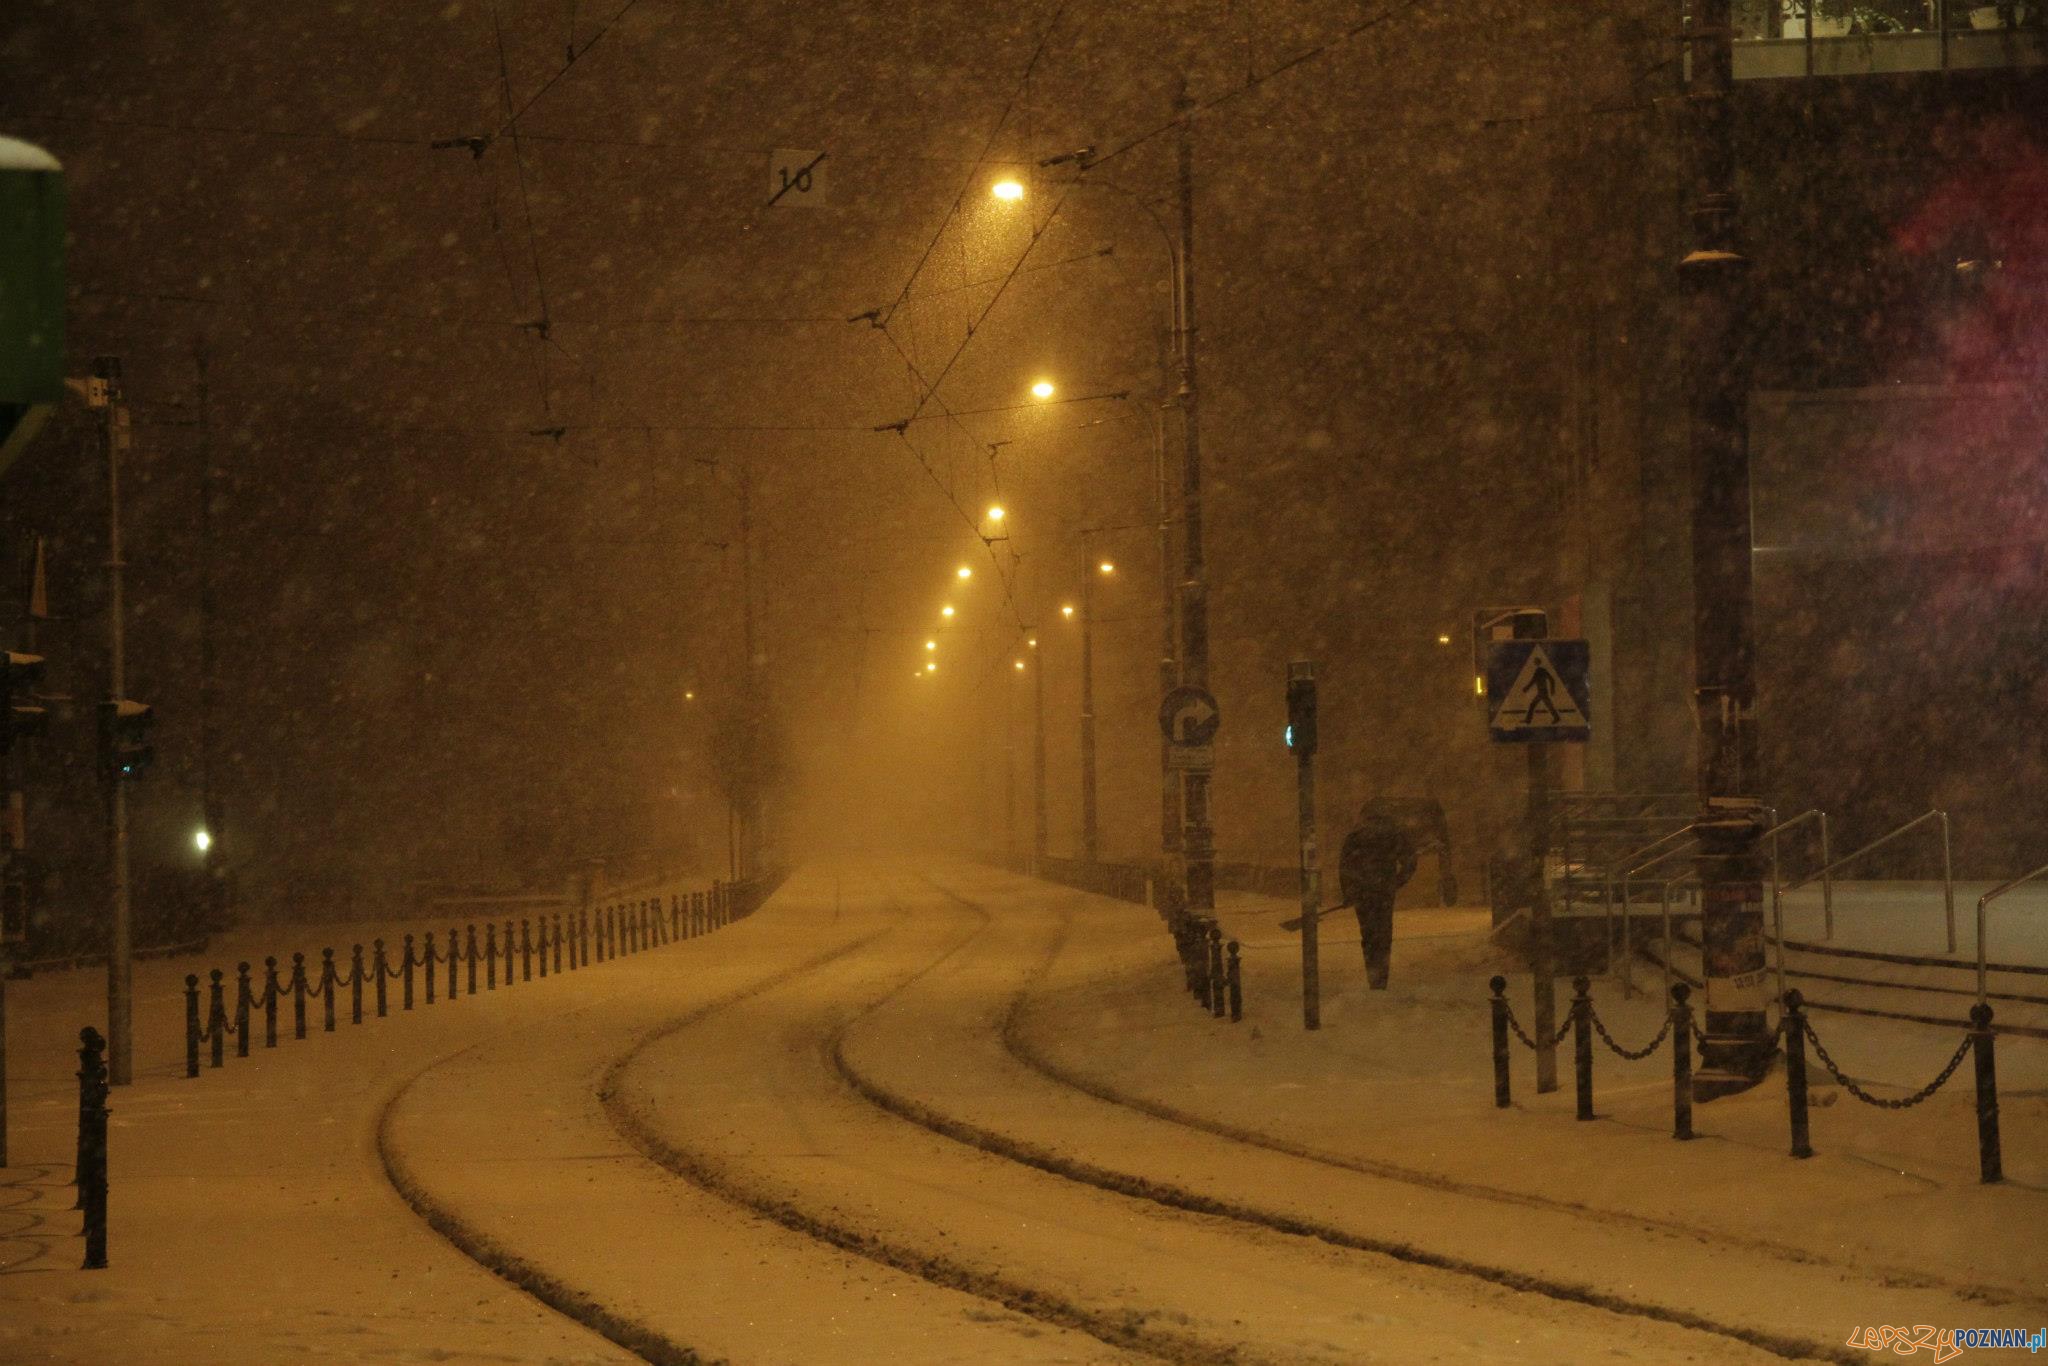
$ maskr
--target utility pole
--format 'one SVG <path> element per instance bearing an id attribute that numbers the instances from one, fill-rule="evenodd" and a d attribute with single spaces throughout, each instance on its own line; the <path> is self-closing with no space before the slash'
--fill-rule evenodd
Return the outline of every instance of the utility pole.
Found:
<path id="1" fill-rule="evenodd" d="M 214 528 L 215 476 L 211 438 L 207 354 L 203 341 L 194 345 L 198 405 L 201 466 L 199 520 L 200 560 L 200 675 L 198 696 L 200 731 L 200 783 L 204 831 L 208 839 L 201 855 L 206 879 L 210 930 L 216 931 L 226 923 L 226 898 L 222 813 L 215 781 L 214 759 L 217 743 L 215 703 L 216 651 L 216 606 L 214 592 Z"/>
<path id="2" fill-rule="evenodd" d="M 762 710 L 758 693 L 757 653 L 753 605 L 752 502 L 751 460 L 741 464 L 739 483 L 743 666 L 741 675 L 744 692 L 743 711 L 744 778 L 741 783 L 745 808 L 737 813 L 737 834 L 729 829 L 731 863 L 734 879 L 751 876 L 755 868 L 761 809 L 762 735 Z M 735 820 L 729 811 L 729 824 Z"/>
<path id="3" fill-rule="evenodd" d="M 107 956 L 108 1066 L 110 1085 L 126 1085 L 132 1081 L 132 926 L 126 781 L 118 771 L 106 774 L 111 877 L 111 918 Z M 120 514 L 120 468 L 130 440 L 129 416 L 121 394 L 121 367 L 118 357 L 100 357 L 95 359 L 94 378 L 88 385 L 89 400 L 99 413 L 108 489 L 109 695 L 116 707 L 125 697 L 124 585 Z"/>
<path id="4" fill-rule="evenodd" d="M 1205 564 L 1202 543 L 1201 474 L 1195 348 L 1197 332 L 1194 284 L 1194 230 L 1192 120 L 1193 105 L 1184 76 L 1175 103 L 1179 117 L 1178 160 L 1179 230 L 1176 270 L 1178 388 L 1176 397 L 1182 420 L 1183 451 L 1182 504 L 1183 538 L 1183 578 L 1180 586 L 1181 680 L 1183 685 L 1207 690 L 1209 658 Z M 1185 771 L 1183 785 L 1184 910 L 1206 934 L 1206 923 L 1214 918 L 1214 844 L 1209 805 L 1211 770 L 1192 768 Z M 1198 938 L 1192 933 L 1182 936 L 1189 953 Z"/>
<path id="5" fill-rule="evenodd" d="M 1705 992 L 1704 1036 L 1693 1091 L 1699 1101 L 1740 1091 L 1760 1081 L 1775 1048 L 1766 1022 L 1767 976 L 1763 935 L 1760 836 L 1765 824 L 1758 784 L 1754 668 L 1746 341 L 1739 326 L 1748 261 L 1736 249 L 1735 158 L 1732 123 L 1732 0 L 1692 0 L 1692 22 L 1688 36 L 1687 105 L 1694 163 L 1693 248 L 1678 266 L 1685 296 L 1684 365 L 1691 477 L 1696 729 L 1699 739 L 1697 838 Z"/>
<path id="6" fill-rule="evenodd" d="M 1094 570 L 1086 532 L 1081 535 L 1080 654 L 1080 675 L 1081 855 L 1084 861 L 1094 863 L 1099 857 L 1096 769 L 1096 736 L 1093 692 L 1092 609 L 1092 585 Z"/>
<path id="7" fill-rule="evenodd" d="M 1171 521 L 1171 502 L 1166 414 L 1170 401 L 1161 404 L 1156 416 L 1155 486 L 1158 520 L 1162 636 L 1159 677 L 1162 698 L 1181 684 L 1177 647 L 1177 621 Z M 1172 924 L 1182 910 L 1182 848 L 1180 780 L 1172 764 L 1172 742 L 1162 734 L 1159 753 L 1161 776 L 1161 871 L 1155 882 L 1157 908 Z M 1173 326 L 1178 333 L 1178 300 L 1176 291 Z"/>
<path id="8" fill-rule="evenodd" d="M 1016 860 L 1019 854 L 1015 784 L 1016 756 L 1014 681 L 1013 677 L 1004 679 L 1001 688 L 1002 772 L 1004 823 L 1003 849 L 1006 862 Z M 1021 659 L 1012 674 L 1022 667 Z"/>
<path id="9" fill-rule="evenodd" d="M 1049 830 L 1048 811 L 1044 667 L 1042 651 L 1032 659 L 1034 702 L 1033 770 L 1034 774 L 1034 829 L 1033 850 L 1035 859 L 1043 859 L 1048 853 Z M 1034 634 L 1028 643 L 1035 648 L 1037 640 Z"/>

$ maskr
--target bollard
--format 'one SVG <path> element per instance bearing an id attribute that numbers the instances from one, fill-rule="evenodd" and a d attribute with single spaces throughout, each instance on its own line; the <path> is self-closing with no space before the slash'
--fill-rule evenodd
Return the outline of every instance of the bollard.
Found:
<path id="1" fill-rule="evenodd" d="M 330 947 L 323 949 L 322 982 L 321 988 L 324 1000 L 323 1013 L 323 1027 L 325 1032 L 333 1033 L 336 1027 L 335 1004 L 335 991 L 338 981 L 333 960 L 334 950 Z"/>
<path id="2" fill-rule="evenodd" d="M 90 1025 L 80 1031 L 80 1125 L 76 1178 L 79 1188 L 79 1207 L 83 1212 L 85 1255 L 82 1269 L 104 1269 L 107 1265 L 107 1202 L 108 1074 L 104 1059 L 105 1039 Z"/>
<path id="3" fill-rule="evenodd" d="M 424 988 L 424 1004 L 433 1005 L 436 1000 L 436 968 L 439 961 L 434 932 L 430 930 L 425 933 L 422 957 Z"/>
<path id="4" fill-rule="evenodd" d="M 363 987 L 366 977 L 364 968 L 363 947 L 360 943 L 355 943 L 352 949 L 351 985 L 352 995 L 352 1024 L 361 1025 L 363 1018 Z"/>
<path id="5" fill-rule="evenodd" d="M 1590 982 L 1585 976 L 1574 977 L 1575 996 L 1571 1006 L 1575 1051 L 1575 1077 L 1577 1097 L 1576 1119 L 1583 1121 L 1594 1120 L 1592 1081 L 1592 1003 L 1589 996 Z"/>
<path id="6" fill-rule="evenodd" d="M 587 967 L 591 965 L 590 917 L 589 909 L 585 908 L 577 912 L 577 935 L 580 947 L 574 952 L 574 967 Z"/>
<path id="7" fill-rule="evenodd" d="M 401 966 L 401 1009 L 410 1012 L 414 1007 L 414 987 L 415 951 L 414 936 L 409 933 L 403 936 Z"/>
<path id="8" fill-rule="evenodd" d="M 1505 996 L 1506 980 L 1501 974 L 1490 978 L 1492 1047 L 1494 1078 L 1494 1095 L 1496 1108 L 1507 1108 L 1510 1104 L 1509 1006 Z"/>
<path id="9" fill-rule="evenodd" d="M 1989 1184 L 2002 1182 L 2002 1158 L 1998 1118 L 1998 1104 L 1995 1071 L 1995 1035 L 1991 1027 L 1993 1011 L 1986 1002 L 1971 1007 L 1970 1018 L 1973 1028 L 1971 1034 L 1974 1056 L 1981 1182 Z"/>
<path id="10" fill-rule="evenodd" d="M 1242 1002 L 1240 956 L 1240 944 L 1232 939 L 1227 945 L 1227 977 L 1229 1004 L 1229 1017 L 1232 1022 L 1242 1022 Z"/>
<path id="11" fill-rule="evenodd" d="M 1673 1075 L 1674 1139 L 1689 1140 L 1695 1137 L 1692 1126 L 1692 1084 L 1691 1077 L 1692 1015 L 1689 1003 L 1690 988 L 1684 982 L 1671 986 L 1671 1034 L 1673 1046 Z"/>
<path id="12" fill-rule="evenodd" d="M 387 1017 L 388 997 L 387 982 L 389 967 L 384 941 L 380 938 L 373 940 L 372 972 L 375 985 L 376 1014 L 379 1019 Z"/>
<path id="13" fill-rule="evenodd" d="M 513 922 L 508 918 L 504 923 L 502 943 L 503 974 L 504 984 L 508 987 L 514 984 L 514 971 L 513 967 L 514 945 Z"/>
<path id="14" fill-rule="evenodd" d="M 668 926 L 668 942 L 675 942 L 681 938 L 681 905 L 682 899 L 679 894 L 671 894 L 670 900 Z"/>
<path id="15" fill-rule="evenodd" d="M 1791 1133 L 1790 1156 L 1803 1159 L 1814 1155 L 1810 1143 L 1805 1048 L 1805 1018 L 1803 1014 L 1803 996 L 1796 988 L 1786 992 L 1782 1000 L 1783 1012 L 1780 1025 L 1785 1051 L 1788 1102 Z"/>
<path id="16" fill-rule="evenodd" d="M 473 997 L 477 990 L 477 973 L 478 953 L 475 924 L 466 925 L 467 994 Z"/>
<path id="17" fill-rule="evenodd" d="M 446 999 L 452 1003 L 459 995 L 458 966 L 461 958 L 460 945 L 457 929 L 451 925 L 445 939 L 445 956 L 447 968 Z"/>
<path id="18" fill-rule="evenodd" d="M 1208 947 L 1210 990 L 1210 1010 L 1213 1018 L 1222 1018 L 1227 1011 L 1222 940 L 1220 929 L 1212 922 L 1208 929 Z"/>
<path id="19" fill-rule="evenodd" d="M 532 964 L 532 943 L 530 921 L 524 918 L 519 923 L 520 935 L 521 981 L 528 982 L 533 979 Z"/>
<path id="20" fill-rule="evenodd" d="M 563 969 L 563 929 L 562 918 L 559 912 L 553 916 L 553 970 L 559 975 Z"/>
<path id="21" fill-rule="evenodd" d="M 606 928 L 607 918 L 609 913 L 607 909 L 600 908 L 596 911 L 594 932 L 595 950 L 595 962 L 602 964 L 607 959 Z"/>
<path id="22" fill-rule="evenodd" d="M 238 964 L 237 999 L 235 1010 L 234 1032 L 237 1036 L 237 1056 L 246 1058 L 249 1054 L 250 1042 L 250 1011 L 253 1001 L 250 977 L 250 965 L 245 961 Z"/>
<path id="23" fill-rule="evenodd" d="M 275 1048 L 277 1041 L 277 1016 L 280 987 L 277 975 L 277 959 L 273 956 L 265 958 L 266 984 L 263 1004 L 265 1019 L 265 1048 Z"/>
<path id="24" fill-rule="evenodd" d="M 186 1074 L 188 1078 L 196 1078 L 199 1072 L 200 1021 L 198 979 L 197 974 L 188 974 L 186 978 Z"/>
<path id="25" fill-rule="evenodd" d="M 549 924 L 547 915 L 543 914 L 536 918 L 538 926 L 538 952 L 537 956 L 538 976 L 544 981 L 549 974 L 548 946 Z"/>
<path id="26" fill-rule="evenodd" d="M 290 987 L 293 994 L 294 1016 L 294 1040 L 303 1041 L 306 1037 L 306 997 L 309 987 L 306 976 L 303 952 L 294 952 Z"/>
<path id="27" fill-rule="evenodd" d="M 224 1001 L 223 971 L 219 969 L 212 969 L 210 975 L 210 992 L 208 1029 L 211 1037 L 210 1066 L 217 1069 L 224 1065 L 224 1044 L 229 1025 L 229 1020 Z"/>
<path id="28" fill-rule="evenodd" d="M 486 991 L 494 991 L 496 986 L 497 946 L 495 922 L 487 922 L 485 928 L 485 937 L 484 954 Z"/>

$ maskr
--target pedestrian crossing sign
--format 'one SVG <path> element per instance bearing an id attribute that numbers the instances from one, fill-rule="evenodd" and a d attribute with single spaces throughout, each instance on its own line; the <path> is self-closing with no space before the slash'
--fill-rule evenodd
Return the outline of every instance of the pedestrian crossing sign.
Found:
<path id="1" fill-rule="evenodd" d="M 1590 739 L 1589 649 L 1585 640 L 1525 639 L 1493 642 L 1486 669 L 1486 696 L 1490 738 L 1497 742 L 1582 742 Z"/>

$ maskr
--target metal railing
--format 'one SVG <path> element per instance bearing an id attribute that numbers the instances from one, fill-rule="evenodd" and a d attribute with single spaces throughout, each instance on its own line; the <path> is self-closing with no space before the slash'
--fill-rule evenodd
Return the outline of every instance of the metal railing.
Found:
<path id="1" fill-rule="evenodd" d="M 1782 955 L 1783 930 L 1782 913 L 1782 888 L 1779 879 L 1779 835 L 1807 821 L 1818 819 L 1822 867 L 1819 874 L 1822 890 L 1824 925 L 1823 939 L 1831 941 L 1834 928 L 1828 816 L 1824 810 L 1812 808 L 1777 825 L 1766 831 L 1764 837 L 1771 841 L 1774 929 L 1780 941 Z M 1780 995 L 1783 989 L 1781 980 Z"/>
<path id="2" fill-rule="evenodd" d="M 1948 953 L 1957 951 L 1956 921 L 1954 903 L 1949 817 L 1945 811 L 1937 809 L 1928 811 L 1841 858 L 1825 864 L 1816 872 L 1785 886 L 1783 890 L 1792 891 L 1828 876 L 1841 867 L 1887 844 L 1930 820 L 1938 820 L 1942 831 L 1943 881 Z"/>
<path id="3" fill-rule="evenodd" d="M 1625 882 L 1627 872 L 1618 875 L 1610 870 L 1603 887 L 1603 908 L 1605 917 L 1604 936 L 1609 956 L 1614 955 L 1615 939 L 1613 920 L 1617 881 Z M 1634 861 L 1644 855 L 1662 848 L 1674 840 L 1689 835 L 1694 823 L 1689 823 L 1631 851 L 1610 865 L 1610 869 L 1617 868 L 1628 870 Z M 1624 941 L 1626 937 L 1626 915 L 1624 915 Z"/>
<path id="4" fill-rule="evenodd" d="M 1622 903 L 1621 928 L 1621 980 L 1625 994 L 1633 989 L 1631 974 L 1632 949 L 1630 919 L 1632 908 L 1630 900 L 1630 886 L 1636 876 L 1673 858 L 1694 853 L 1699 843 L 1698 838 L 1689 838 L 1684 843 L 1635 865 L 1624 873 L 1620 880 Z M 1665 986 L 1669 986 L 1670 927 L 1667 901 L 1664 912 L 1666 979 Z M 1693 828 L 1690 823 L 1685 829 L 1672 834 L 1685 834 Z"/>
<path id="5" fill-rule="evenodd" d="M 2044 865 L 1993 888 L 1978 899 L 1976 911 L 1977 967 L 1977 989 L 1980 1006 L 1988 1006 L 1986 987 L 1987 961 L 1986 932 L 1986 912 L 1988 904 L 2022 885 L 2048 874 L 2048 865 Z"/>

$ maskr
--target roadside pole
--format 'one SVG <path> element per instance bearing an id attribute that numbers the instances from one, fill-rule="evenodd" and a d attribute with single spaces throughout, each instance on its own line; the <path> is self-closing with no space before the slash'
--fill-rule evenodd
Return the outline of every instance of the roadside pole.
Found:
<path id="1" fill-rule="evenodd" d="M 1321 887 L 1313 757 L 1317 746 L 1315 665 L 1310 660 L 1290 663 L 1287 684 L 1288 727 L 1285 740 L 1297 758 L 1297 806 L 1299 831 L 1303 1001 L 1304 1030 L 1320 1029 L 1319 934 Z"/>
<path id="2" fill-rule="evenodd" d="M 125 778 L 117 772 L 106 775 L 111 873 L 111 907 L 107 967 L 108 1031 L 107 1067 L 109 1085 L 126 1085 L 132 1081 L 132 931 L 128 817 Z M 121 394 L 119 358 L 99 357 L 90 387 L 90 401 L 100 414 L 108 493 L 109 695 L 116 706 L 125 699 L 124 583 L 120 515 L 120 469 L 130 441 L 129 415 Z"/>
<path id="3" fill-rule="evenodd" d="M 1538 609 L 1510 609 L 1484 625 L 1490 633 L 1509 625 L 1512 638 L 1492 640 L 1487 657 L 1485 681 L 1489 736 L 1495 743 L 1518 743 L 1527 746 L 1526 853 L 1529 880 L 1528 935 L 1534 1009 L 1532 1022 L 1537 1045 L 1537 1091 L 1545 1094 L 1558 1089 L 1555 1037 L 1555 930 L 1547 886 L 1553 782 L 1549 751 L 1553 743 L 1583 743 L 1591 734 L 1587 642 L 1546 638 L 1547 615 Z"/>

